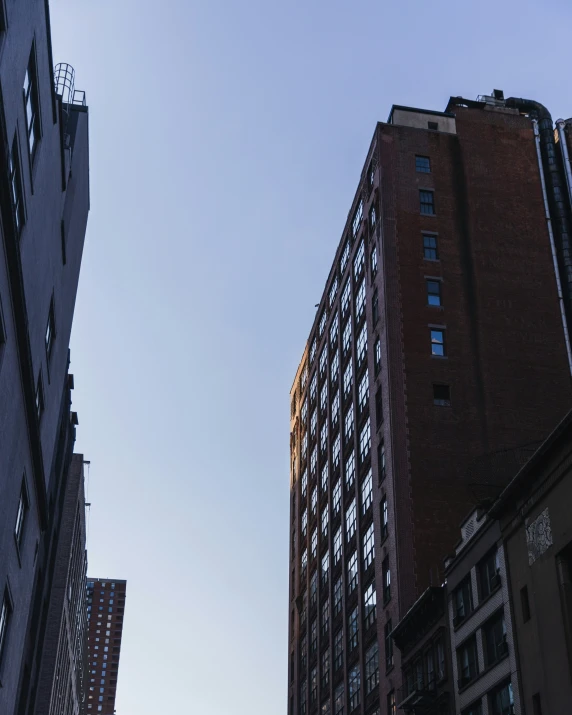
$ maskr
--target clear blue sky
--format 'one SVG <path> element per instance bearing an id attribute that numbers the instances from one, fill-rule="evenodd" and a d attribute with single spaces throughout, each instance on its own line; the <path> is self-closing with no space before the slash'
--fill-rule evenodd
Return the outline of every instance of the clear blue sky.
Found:
<path id="1" fill-rule="evenodd" d="M 86 90 L 90 107 L 92 204 L 72 341 L 72 370 L 75 375 L 74 409 L 79 411 L 78 449 L 90 460 L 89 574 L 129 580 L 119 680 L 118 714 L 286 715 L 288 586 L 288 467 L 289 391 L 377 120 L 385 121 L 393 102 L 443 110 L 450 95 L 475 96 L 496 89 L 545 102 L 556 117 L 572 115 L 568 67 L 572 13 L 569 0 L 555 0 L 550 7 L 530 0 L 458 1 L 276 0 L 51 0 L 54 59 L 75 65 L 77 87 Z"/>

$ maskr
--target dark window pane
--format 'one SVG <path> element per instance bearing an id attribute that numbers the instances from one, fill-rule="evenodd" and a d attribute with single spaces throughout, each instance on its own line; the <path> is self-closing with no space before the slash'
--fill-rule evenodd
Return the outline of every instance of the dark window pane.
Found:
<path id="1" fill-rule="evenodd" d="M 431 173 L 430 161 L 429 157 L 421 156 L 415 156 L 416 170 L 417 172 L 426 173 Z"/>
<path id="2" fill-rule="evenodd" d="M 428 305 L 433 306 L 441 306 L 441 282 L 434 280 L 426 280 L 427 293 L 427 297 Z"/>
<path id="3" fill-rule="evenodd" d="M 423 234 L 423 240 L 424 258 L 430 260 L 438 260 L 437 240 L 437 236 L 431 235 Z"/>
<path id="4" fill-rule="evenodd" d="M 428 215 L 435 215 L 434 198 L 434 192 L 425 190 L 419 190 L 420 200 L 420 208 L 421 214 Z"/>

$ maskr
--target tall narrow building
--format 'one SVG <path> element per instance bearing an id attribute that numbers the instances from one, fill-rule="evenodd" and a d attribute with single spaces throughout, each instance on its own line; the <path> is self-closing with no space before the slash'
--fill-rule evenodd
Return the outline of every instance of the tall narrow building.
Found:
<path id="1" fill-rule="evenodd" d="M 289 715 L 396 714 L 401 688 L 399 652 L 393 649 L 392 630 L 427 587 L 440 584 L 444 559 L 457 541 L 459 523 L 477 498 L 495 498 L 516 467 L 572 405 L 570 341 L 568 331 L 571 301 L 569 153 L 561 140 L 568 128 L 564 122 L 555 138 L 551 116 L 541 104 L 495 94 L 474 101 L 452 97 L 444 112 L 394 106 L 387 123 L 377 124 L 358 186 L 291 391 L 291 493 L 289 639 Z"/>
<path id="2" fill-rule="evenodd" d="M 35 712 L 43 653 L 48 636 L 48 622 L 66 494 L 66 480 L 71 463 L 77 418 L 71 410 L 72 377 L 68 374 L 70 337 L 89 209 L 89 159 L 88 110 L 83 92 L 75 90 L 73 69 L 63 64 L 54 69 L 48 2 L 22 0 L 0 3 L 0 513 L 0 712 L 9 715 L 30 715 Z"/>
<path id="3" fill-rule="evenodd" d="M 115 711 L 115 704 L 126 594 L 126 580 L 89 579 L 87 585 L 88 641 L 87 715 L 113 715 Z"/>

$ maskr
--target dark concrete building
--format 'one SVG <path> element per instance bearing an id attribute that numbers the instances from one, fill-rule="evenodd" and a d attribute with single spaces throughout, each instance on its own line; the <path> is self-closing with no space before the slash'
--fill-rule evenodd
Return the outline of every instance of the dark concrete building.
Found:
<path id="1" fill-rule="evenodd" d="M 569 413 L 506 488 L 489 513 L 498 520 L 498 531 L 502 538 L 507 567 L 520 679 L 519 697 L 523 707 L 521 711 L 531 715 L 547 715 L 572 712 L 572 520 L 571 516 L 572 494 L 572 413 Z"/>
<path id="2" fill-rule="evenodd" d="M 38 694 L 40 667 L 44 646 L 61 522 L 65 511 L 66 478 L 72 457 L 76 418 L 71 411 L 71 378 L 68 373 L 70 334 L 78 284 L 89 205 L 88 111 L 82 94 L 73 89 L 73 74 L 60 66 L 55 83 L 47 1 L 0 2 L 0 221 L 0 554 L 0 713 L 32 715 Z"/>
<path id="3" fill-rule="evenodd" d="M 445 586 L 436 587 L 430 586 L 420 597 L 393 630 L 392 634 L 393 640 L 401 654 L 402 686 L 397 695 L 397 709 L 413 715 L 451 715 L 455 714 L 448 624 Z"/>
<path id="4" fill-rule="evenodd" d="M 401 680 L 400 652 L 389 654 L 391 632 L 427 588 L 442 583 L 443 558 L 456 544 L 458 525 L 475 502 L 475 488 L 496 496 L 515 471 L 488 467 L 490 455 L 538 443 L 571 406 L 569 324 L 572 274 L 569 270 L 570 206 L 562 142 L 556 142 L 549 112 L 535 102 L 505 98 L 498 92 L 475 101 L 452 97 L 444 112 L 394 106 L 387 122 L 376 127 L 357 190 L 291 392 L 291 490 L 288 708 L 290 715 L 395 712 Z"/>
<path id="5" fill-rule="evenodd" d="M 86 714 L 91 715 L 114 715 L 115 705 L 126 595 L 126 580 L 89 579 L 87 585 L 88 637 L 88 692 Z"/>
<path id="6" fill-rule="evenodd" d="M 67 476 L 59 537 L 55 558 L 54 576 L 48 614 L 45 640 L 38 682 L 35 715 L 85 715 L 86 700 L 87 654 L 87 621 L 85 603 L 85 594 L 87 559 L 85 550 L 86 534 L 83 455 L 74 454 Z"/>

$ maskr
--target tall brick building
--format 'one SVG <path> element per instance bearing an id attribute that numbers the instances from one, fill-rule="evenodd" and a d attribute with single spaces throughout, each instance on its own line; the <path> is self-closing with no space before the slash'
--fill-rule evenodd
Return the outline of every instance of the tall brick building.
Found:
<path id="1" fill-rule="evenodd" d="M 393 650 L 392 630 L 428 585 L 441 583 L 443 558 L 457 541 L 458 527 L 477 495 L 494 498 L 513 474 L 519 452 L 528 453 L 567 411 L 572 403 L 570 350 L 568 332 L 571 298 L 569 163 L 561 138 L 571 128 L 564 122 L 556 141 L 551 117 L 541 105 L 495 94 L 473 101 L 452 97 L 444 112 L 394 106 L 387 123 L 377 125 L 355 196 L 291 392 L 291 497 L 289 635 L 289 714 L 395 713 L 400 682 L 399 652 Z"/>
<path id="2" fill-rule="evenodd" d="M 125 608 L 126 580 L 90 579 L 87 584 L 88 636 L 88 679 L 87 715 L 113 715 L 115 711 L 115 703 L 124 614 Z"/>
<path id="3" fill-rule="evenodd" d="M 0 503 L 0 712 L 9 715 L 33 715 L 37 702 L 44 649 L 49 637 L 48 615 L 56 582 L 56 565 L 65 514 L 66 487 L 73 451 L 77 418 L 71 410 L 72 378 L 69 374 L 69 345 L 89 208 L 89 157 L 88 112 L 83 92 L 75 91 L 73 70 L 61 65 L 54 71 L 48 2 L 20 0 L 0 3 Z"/>

